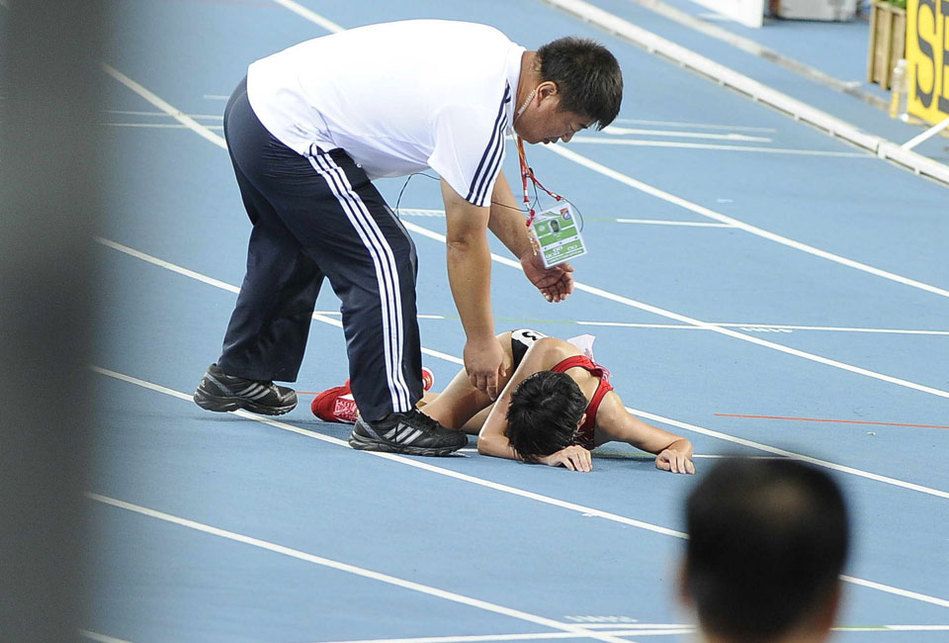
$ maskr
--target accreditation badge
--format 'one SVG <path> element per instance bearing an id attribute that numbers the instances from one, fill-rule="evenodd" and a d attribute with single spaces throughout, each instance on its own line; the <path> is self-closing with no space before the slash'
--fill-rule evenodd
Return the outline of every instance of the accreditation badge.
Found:
<path id="1" fill-rule="evenodd" d="M 545 267 L 549 268 L 585 254 L 587 252 L 577 224 L 577 219 L 571 205 L 565 201 L 560 201 L 550 208 L 536 213 L 530 227 L 530 231 L 536 247 L 542 258 Z"/>

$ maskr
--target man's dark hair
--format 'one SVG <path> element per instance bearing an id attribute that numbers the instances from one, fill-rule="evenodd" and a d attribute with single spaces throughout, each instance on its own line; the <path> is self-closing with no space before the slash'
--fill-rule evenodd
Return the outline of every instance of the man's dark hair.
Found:
<path id="1" fill-rule="evenodd" d="M 540 47 L 537 52 L 540 62 L 540 74 L 544 81 L 552 81 L 556 83 L 560 92 L 560 109 L 586 116 L 594 121 L 597 129 L 603 129 L 615 119 L 619 111 L 622 98 L 623 83 L 621 70 L 616 59 L 606 48 L 591 40 L 572 37 L 565 37 L 550 42 Z"/>
<path id="2" fill-rule="evenodd" d="M 688 540 L 685 568 L 685 590 L 696 607 L 701 626 L 707 633 L 739 641 L 760 641 L 782 635 L 833 598 L 849 546 L 848 514 L 840 488 L 826 472 L 796 460 L 750 459 L 727 459 L 709 472 L 688 497 L 686 513 Z"/>
<path id="3" fill-rule="evenodd" d="M 512 446 L 525 462 L 536 463 L 539 457 L 546 456 L 574 444 L 579 422 L 587 406 L 587 401 L 576 382 L 563 372 L 541 371 L 530 376 L 520 383 L 512 393 L 507 416 L 507 426 L 505 433 Z"/>

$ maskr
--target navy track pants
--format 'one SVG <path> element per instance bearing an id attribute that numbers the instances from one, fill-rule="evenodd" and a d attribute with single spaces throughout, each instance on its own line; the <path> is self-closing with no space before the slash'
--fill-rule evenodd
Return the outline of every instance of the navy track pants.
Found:
<path id="1" fill-rule="evenodd" d="M 244 205 L 253 225 L 248 248 L 246 275 L 226 332 L 219 364 L 227 374 L 258 380 L 295 381 L 305 352 L 313 310 L 324 276 L 340 299 L 352 391 L 362 415 L 369 421 L 412 408 L 422 395 L 420 346 L 416 310 L 417 257 L 415 247 L 406 230 L 361 169 L 341 148 L 302 156 L 275 139 L 261 124 L 247 100 L 245 79 L 231 96 L 224 113 L 225 137 Z"/>

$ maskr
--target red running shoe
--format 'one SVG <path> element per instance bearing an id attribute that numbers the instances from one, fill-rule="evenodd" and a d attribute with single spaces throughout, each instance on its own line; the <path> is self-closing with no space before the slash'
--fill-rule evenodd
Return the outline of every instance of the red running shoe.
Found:
<path id="1" fill-rule="evenodd" d="M 344 385 L 331 388 L 318 394 L 311 403 L 311 410 L 316 417 L 328 422 L 348 423 L 352 424 L 356 422 L 358 410 L 351 391 L 349 379 Z M 426 392 L 433 387 L 435 377 L 433 372 L 426 367 L 422 367 L 422 378 L 423 388 Z"/>
<path id="2" fill-rule="evenodd" d="M 423 391 L 429 391 L 434 385 L 435 377 L 433 372 L 428 368 L 423 366 L 421 371 L 422 377 Z"/>
<path id="3" fill-rule="evenodd" d="M 347 380 L 344 385 L 331 388 L 318 394 L 311 403 L 311 409 L 314 415 L 322 420 L 329 422 L 348 423 L 353 424 L 356 420 L 358 411 Z"/>

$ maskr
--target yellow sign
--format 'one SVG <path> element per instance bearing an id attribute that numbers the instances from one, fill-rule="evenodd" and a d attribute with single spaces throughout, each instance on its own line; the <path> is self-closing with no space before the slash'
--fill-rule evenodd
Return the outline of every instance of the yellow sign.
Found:
<path id="1" fill-rule="evenodd" d="M 932 123 L 949 118 L 949 0 L 908 0 L 907 5 L 907 22 L 906 55 L 910 72 L 908 112 Z"/>

